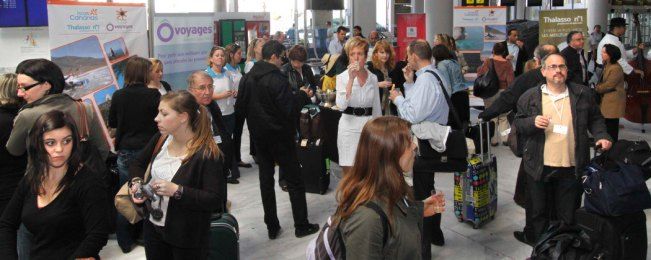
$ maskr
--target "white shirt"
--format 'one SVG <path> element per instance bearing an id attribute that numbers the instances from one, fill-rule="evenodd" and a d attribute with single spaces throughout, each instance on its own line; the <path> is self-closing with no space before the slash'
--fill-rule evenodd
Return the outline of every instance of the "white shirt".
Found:
<path id="1" fill-rule="evenodd" d="M 507 41 L 507 46 L 509 54 L 513 56 L 513 58 L 511 61 L 513 69 L 513 71 L 515 71 L 519 52 L 520 50 L 519 46 L 516 44 L 511 43 Z"/>
<path id="2" fill-rule="evenodd" d="M 343 45 L 336 37 L 332 39 L 329 44 L 328 50 L 331 55 L 337 54 L 341 54 L 341 53 L 343 49 Z"/>
<path id="3" fill-rule="evenodd" d="M 254 64 L 257 61 L 253 60 L 252 61 L 248 61 L 245 63 L 244 72 L 244 73 L 248 73 L 252 68 Z"/>
<path id="4" fill-rule="evenodd" d="M 155 158 L 151 167 L 151 180 L 162 180 L 171 181 L 176 174 L 182 163 L 182 160 L 185 156 L 174 157 L 169 154 L 168 147 L 169 143 L 172 141 L 173 137 L 170 135 L 162 146 L 160 151 Z M 151 215 L 149 219 L 152 224 L 159 226 L 165 226 L 165 221 L 170 197 L 166 196 L 161 196 L 162 200 L 160 203 L 160 208 L 164 214 L 160 220 L 155 220 Z M 151 203 L 153 208 L 159 208 L 159 201 Z"/>
<path id="5" fill-rule="evenodd" d="M 589 39 L 591 47 L 592 46 L 597 46 L 602 39 L 602 33 L 600 32 L 601 33 L 592 32 L 590 35 Z"/>
<path id="6" fill-rule="evenodd" d="M 234 90 L 231 79 L 229 74 L 220 78 L 213 78 L 213 83 L 214 93 L 220 93 L 229 90 Z M 224 116 L 233 114 L 234 112 L 235 99 L 235 98 L 231 97 L 233 96 L 222 99 L 215 100 L 219 106 L 221 111 Z"/>
<path id="7" fill-rule="evenodd" d="M 378 81 L 376 76 L 368 70 L 365 65 L 368 75 L 365 84 L 361 86 L 358 78 L 354 79 L 351 93 L 349 99 L 346 99 L 346 86 L 349 80 L 348 69 L 336 76 L 336 104 L 339 109 L 343 110 L 350 106 L 359 108 L 372 107 L 372 116 L 376 117 L 381 116 L 381 109 L 380 102 Z"/>
<path id="8" fill-rule="evenodd" d="M 618 62 L 622 68 L 625 74 L 630 74 L 634 71 L 633 67 L 628 64 L 628 61 L 634 58 L 633 50 L 626 51 L 624 47 L 619 38 L 609 33 L 608 32 L 599 43 L 596 53 L 597 53 L 597 61 L 596 59 L 597 64 L 603 64 L 603 60 L 601 51 L 606 44 L 611 44 L 619 48 L 621 53 L 622 58 L 620 58 Z"/>

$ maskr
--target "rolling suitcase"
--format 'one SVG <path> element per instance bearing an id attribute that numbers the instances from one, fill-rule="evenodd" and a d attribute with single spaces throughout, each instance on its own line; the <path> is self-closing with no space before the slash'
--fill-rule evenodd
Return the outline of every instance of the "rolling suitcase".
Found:
<path id="1" fill-rule="evenodd" d="M 460 222 L 471 222 L 475 229 L 494 218 L 497 208 L 497 163 L 496 158 L 491 152 L 490 144 L 486 152 L 480 144 L 479 147 L 480 153 L 476 154 L 470 155 L 466 172 L 454 172 L 454 203 L 455 215 Z M 480 122 L 479 127 L 481 131 L 490 124 Z"/>
<path id="2" fill-rule="evenodd" d="M 318 139 L 316 142 L 309 142 L 305 138 L 297 144 L 297 155 L 299 163 L 301 177 L 305 185 L 305 191 L 310 193 L 325 194 L 328 189 L 330 182 L 330 176 L 329 172 L 326 168 L 326 160 L 323 155 L 323 147 Z"/>
<path id="3" fill-rule="evenodd" d="M 647 253 L 647 241 L 646 216 L 644 212 L 640 211 L 636 213 L 614 217 L 610 217 L 602 216 L 588 212 L 585 208 L 579 208 L 575 214 L 575 223 L 588 234 L 594 249 L 592 250 L 597 250 L 597 255 L 601 255 L 601 259 L 607 260 L 611 259 L 616 260 L 620 259 L 635 260 L 641 260 L 646 259 Z"/>
<path id="4" fill-rule="evenodd" d="M 208 258 L 206 259 L 215 260 L 219 259 L 222 260 L 235 260 L 239 259 L 239 228 L 238 223 L 234 216 L 228 213 L 219 213 L 212 216 L 210 227 L 209 247 Z"/>

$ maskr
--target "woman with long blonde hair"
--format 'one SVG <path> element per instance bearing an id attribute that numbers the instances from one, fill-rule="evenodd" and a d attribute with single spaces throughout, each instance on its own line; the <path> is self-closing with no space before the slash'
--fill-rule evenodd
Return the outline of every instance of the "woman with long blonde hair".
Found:
<path id="1" fill-rule="evenodd" d="M 445 211 L 445 200 L 441 192 L 429 197 L 423 201 L 415 201 L 411 189 L 404 180 L 404 173 L 412 171 L 417 149 L 416 141 L 410 132 L 410 123 L 394 116 L 384 116 L 369 121 L 362 130 L 355 158 L 355 164 L 339 183 L 336 195 L 338 205 L 332 220 L 332 226 L 339 226 L 342 233 L 348 259 L 421 259 L 421 231 L 423 218 Z M 386 216 L 388 231 L 384 234 L 383 221 L 377 211 L 372 208 L 379 207 Z"/>

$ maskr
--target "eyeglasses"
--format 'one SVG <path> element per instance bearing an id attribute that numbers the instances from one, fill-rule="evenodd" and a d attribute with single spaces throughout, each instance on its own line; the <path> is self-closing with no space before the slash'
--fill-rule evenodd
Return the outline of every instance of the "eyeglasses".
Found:
<path id="1" fill-rule="evenodd" d="M 565 64 L 562 64 L 558 65 L 551 65 L 545 67 L 547 68 L 545 69 L 554 70 L 560 69 L 558 70 L 564 71 L 568 69 L 566 65 Z"/>
<path id="2" fill-rule="evenodd" d="M 26 86 L 19 86 L 18 90 L 22 90 L 24 92 L 28 91 L 28 90 L 37 86 L 44 83 L 45 82 L 37 82 L 30 85 Z"/>

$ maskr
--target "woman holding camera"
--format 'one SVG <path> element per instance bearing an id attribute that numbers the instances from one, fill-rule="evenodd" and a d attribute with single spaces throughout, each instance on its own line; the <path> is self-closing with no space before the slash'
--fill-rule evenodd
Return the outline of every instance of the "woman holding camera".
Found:
<path id="1" fill-rule="evenodd" d="M 40 116 L 31 129 L 28 142 L 28 150 L 29 162 L 25 176 L 19 184 L 0 221 L 0 253 L 3 259 L 17 259 L 17 231 L 21 223 L 33 234 L 29 259 L 99 259 L 98 254 L 108 240 L 109 226 L 109 202 L 102 183 L 93 170 L 83 165 L 79 136 L 74 119 L 69 115 L 57 110 L 52 110 Z"/>
<path id="2" fill-rule="evenodd" d="M 338 205 L 333 218 L 333 226 L 339 225 L 343 238 L 348 259 L 421 259 L 421 233 L 423 218 L 445 211 L 445 200 L 441 192 L 431 196 L 422 201 L 415 201 L 411 189 L 404 180 L 403 173 L 412 171 L 417 149 L 416 141 L 410 131 L 410 124 L 404 120 L 390 115 L 370 120 L 362 130 L 354 165 L 341 181 L 336 194 Z M 381 216 L 382 212 L 386 219 Z"/>
<path id="3" fill-rule="evenodd" d="M 138 198 L 132 195 L 132 200 L 137 204 L 143 204 L 145 200 L 150 199 L 151 210 L 147 206 L 143 229 L 147 259 L 205 259 L 207 255 L 211 213 L 221 211 L 225 195 L 225 187 L 222 166 L 221 153 L 212 135 L 211 122 L 208 116 L 208 110 L 197 102 L 193 95 L 186 91 L 169 92 L 162 97 L 159 106 L 156 120 L 160 133 L 153 137 L 130 168 L 132 180 L 131 195 L 142 192 L 135 183 L 146 183 L 161 199 Z M 160 138 L 164 140 L 160 149 L 155 149 Z M 150 177 L 142 181 L 149 167 Z"/>
<path id="4" fill-rule="evenodd" d="M 353 37 L 345 44 L 345 51 L 348 56 L 349 64 L 347 70 L 338 75 L 336 79 L 336 104 L 343 113 L 338 126 L 338 133 L 337 144 L 339 155 L 339 164 L 342 168 L 345 174 L 349 171 L 354 162 L 355 155 L 361 131 L 365 123 L 375 117 L 381 116 L 381 112 L 378 80 L 376 76 L 369 71 L 365 66 L 369 46 L 367 40 L 357 37 Z"/>

